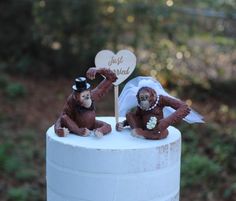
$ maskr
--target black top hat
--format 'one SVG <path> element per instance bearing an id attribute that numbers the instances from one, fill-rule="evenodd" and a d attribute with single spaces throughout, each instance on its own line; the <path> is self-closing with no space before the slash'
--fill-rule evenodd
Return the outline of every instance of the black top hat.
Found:
<path id="1" fill-rule="evenodd" d="M 90 84 L 88 84 L 86 78 L 84 77 L 79 77 L 75 79 L 75 83 L 72 87 L 72 89 L 76 91 L 77 92 L 81 92 L 89 89 L 90 88 Z"/>

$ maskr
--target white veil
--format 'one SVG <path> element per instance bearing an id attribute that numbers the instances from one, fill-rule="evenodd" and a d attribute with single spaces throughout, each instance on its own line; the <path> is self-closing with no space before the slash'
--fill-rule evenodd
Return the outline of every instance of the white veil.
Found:
<path id="1" fill-rule="evenodd" d="M 125 116 L 128 111 L 137 106 L 137 102 L 136 95 L 138 91 L 141 87 L 150 87 L 154 89 L 157 93 L 157 95 L 161 95 L 168 96 L 175 99 L 178 99 L 170 95 L 165 91 L 160 83 L 151 77 L 140 76 L 131 80 L 126 84 L 119 97 L 119 115 L 123 117 Z M 191 110 L 190 114 L 185 117 L 184 120 L 189 123 L 204 123 L 203 118 L 203 116 L 202 116 L 193 110 L 191 108 Z M 170 115 L 176 110 L 170 107 L 164 107 L 163 111 L 164 115 L 164 118 Z"/>

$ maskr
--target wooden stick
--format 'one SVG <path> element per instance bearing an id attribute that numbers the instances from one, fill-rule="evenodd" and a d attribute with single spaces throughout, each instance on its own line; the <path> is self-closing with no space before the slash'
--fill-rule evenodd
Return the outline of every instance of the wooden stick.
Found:
<path id="1" fill-rule="evenodd" d="M 114 87 L 114 93 L 115 103 L 114 101 L 115 109 L 115 118 L 117 124 L 119 121 L 119 114 L 118 99 L 119 91 L 119 87 L 120 86 L 116 85 Z"/>

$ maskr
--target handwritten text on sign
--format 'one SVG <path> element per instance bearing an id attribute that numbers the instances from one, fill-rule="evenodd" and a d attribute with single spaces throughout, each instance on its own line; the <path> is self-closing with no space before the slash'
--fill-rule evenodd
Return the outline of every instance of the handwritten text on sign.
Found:
<path id="1" fill-rule="evenodd" d="M 118 65 L 122 63 L 123 63 L 123 56 L 116 58 L 114 57 L 116 56 L 112 56 L 111 60 L 109 62 L 108 60 L 108 65 L 111 66 L 113 64 L 117 64 Z"/>
<path id="2" fill-rule="evenodd" d="M 114 85 L 118 85 L 130 76 L 130 74 L 134 71 L 136 64 L 136 59 L 135 55 L 131 52 L 127 50 L 122 50 L 115 54 L 111 51 L 107 50 L 102 50 L 96 55 L 95 60 L 95 64 L 97 68 L 108 68 L 112 70 L 116 74 L 118 78 Z"/>
<path id="3" fill-rule="evenodd" d="M 130 68 L 129 66 L 126 70 L 126 66 L 125 68 L 120 67 L 119 69 L 112 69 L 114 73 L 116 73 L 117 76 L 122 75 L 128 75 L 132 74 L 130 72 Z M 119 65 L 123 63 L 124 59 L 123 61 L 123 56 L 116 58 L 114 57 L 116 56 L 112 56 L 111 60 L 109 62 L 108 60 L 108 65 L 109 67 L 115 64 Z"/>

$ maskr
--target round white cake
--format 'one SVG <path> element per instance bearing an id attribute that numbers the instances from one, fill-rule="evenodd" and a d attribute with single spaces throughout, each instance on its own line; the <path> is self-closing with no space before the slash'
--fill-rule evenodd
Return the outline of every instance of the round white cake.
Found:
<path id="1" fill-rule="evenodd" d="M 59 137 L 55 134 L 53 126 L 47 131 L 47 157 L 46 161 L 47 189 L 47 201 L 179 201 L 180 174 L 181 140 L 181 135 L 179 131 L 173 127 L 168 128 L 169 134 L 167 138 L 162 140 L 152 140 L 142 139 L 131 136 L 130 129 L 126 129 L 120 133 L 115 130 L 115 118 L 111 117 L 101 117 L 97 119 L 107 122 L 112 125 L 112 132 L 102 138 L 98 138 L 93 135 L 86 137 L 82 137 L 71 134 L 65 137 Z"/>

